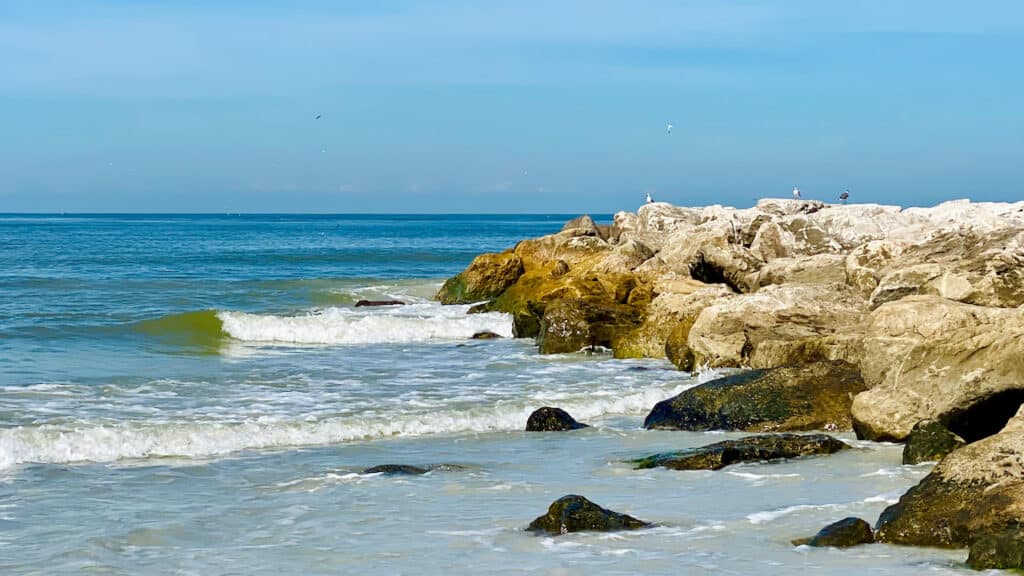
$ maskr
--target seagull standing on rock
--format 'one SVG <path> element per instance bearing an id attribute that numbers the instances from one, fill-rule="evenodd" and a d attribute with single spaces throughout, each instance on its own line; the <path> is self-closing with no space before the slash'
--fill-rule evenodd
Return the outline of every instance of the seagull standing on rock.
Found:
<path id="1" fill-rule="evenodd" d="M 849 190 L 845 190 L 840 194 L 839 198 L 841 201 L 841 203 L 845 205 L 849 197 Z"/>
<path id="2" fill-rule="evenodd" d="M 801 194 L 798 188 L 799 187 L 794 187 L 792 193 L 794 199 L 799 199 L 801 198 Z"/>
<path id="3" fill-rule="evenodd" d="M 646 193 L 646 203 L 653 203 L 654 201 L 650 194 L 651 193 Z"/>

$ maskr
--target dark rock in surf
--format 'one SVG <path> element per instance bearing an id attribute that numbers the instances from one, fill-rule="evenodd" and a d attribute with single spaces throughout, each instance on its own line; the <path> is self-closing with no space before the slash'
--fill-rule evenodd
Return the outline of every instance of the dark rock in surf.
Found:
<path id="1" fill-rule="evenodd" d="M 540 352 L 544 354 L 577 352 L 585 348 L 599 346 L 611 349 L 615 336 L 635 328 L 640 324 L 640 317 L 635 307 L 597 298 L 566 298 L 554 300 L 546 305 L 541 321 L 537 342 Z"/>
<path id="2" fill-rule="evenodd" d="M 832 547 L 842 548 L 875 542 L 871 527 L 865 520 L 854 517 L 849 517 L 822 528 L 814 537 L 794 540 L 793 545 L 806 545 L 814 547 Z"/>
<path id="3" fill-rule="evenodd" d="M 391 306 L 405 305 L 405 302 L 394 300 L 360 300 L 355 303 L 354 307 L 368 307 Z"/>
<path id="4" fill-rule="evenodd" d="M 426 474 L 430 469 L 410 465 L 398 464 L 384 464 L 365 469 L 363 474 L 401 475 L 419 475 Z"/>
<path id="5" fill-rule="evenodd" d="M 964 439 L 955 434 L 938 421 L 932 420 L 926 420 L 918 423 L 914 426 L 906 440 L 903 452 L 903 464 L 916 464 L 924 462 L 941 460 L 947 454 L 965 444 Z"/>
<path id="6" fill-rule="evenodd" d="M 633 461 L 636 469 L 660 467 L 678 470 L 717 470 L 729 465 L 746 462 L 756 462 L 813 455 L 831 454 L 850 447 L 836 438 L 822 434 L 801 435 L 795 434 L 767 434 L 720 442 L 706 446 L 677 452 L 657 454 Z"/>
<path id="7" fill-rule="evenodd" d="M 482 331 L 474 333 L 471 337 L 471 339 L 478 340 L 484 340 L 499 339 L 503 337 L 495 332 L 490 331 Z"/>
<path id="8" fill-rule="evenodd" d="M 603 508 L 580 495 L 568 495 L 560 498 L 551 504 L 546 514 L 535 519 L 526 530 L 556 535 L 582 531 L 605 531 L 632 530 L 650 526 L 650 524 L 639 519 Z"/>
<path id="9" fill-rule="evenodd" d="M 578 422 L 564 410 L 554 407 L 543 407 L 534 411 L 529 417 L 526 426 L 526 431 L 564 431 L 575 430 L 589 427 L 588 425 Z"/>
<path id="10" fill-rule="evenodd" d="M 656 404 L 645 420 L 644 427 L 650 429 L 701 430 L 717 429 L 757 432 L 819 430 L 852 430 L 850 409 L 854 395 L 867 389 L 856 366 L 843 361 L 809 363 L 797 366 L 743 372 L 714 380 L 689 389 L 674 397 Z"/>

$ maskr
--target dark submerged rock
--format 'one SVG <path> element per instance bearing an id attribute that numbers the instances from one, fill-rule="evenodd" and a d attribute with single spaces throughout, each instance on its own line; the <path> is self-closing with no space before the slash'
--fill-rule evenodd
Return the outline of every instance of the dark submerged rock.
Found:
<path id="1" fill-rule="evenodd" d="M 794 540 L 793 545 L 806 545 L 814 547 L 833 547 L 842 548 L 875 542 L 871 527 L 865 520 L 854 517 L 849 517 L 822 528 L 814 537 Z"/>
<path id="2" fill-rule="evenodd" d="M 842 361 L 809 363 L 799 366 L 749 371 L 714 380 L 687 390 L 676 396 L 656 404 L 645 420 L 644 427 L 650 429 L 705 430 L 714 429 L 756 431 L 852 430 L 850 412 L 853 396 L 867 389 L 855 365 Z"/>
<path id="3" fill-rule="evenodd" d="M 390 306 L 405 305 L 405 302 L 397 300 L 360 300 L 355 303 L 354 307 L 367 307 Z"/>
<path id="4" fill-rule="evenodd" d="M 400 475 L 421 475 L 430 471 L 430 469 L 410 465 L 398 464 L 385 464 L 368 468 L 362 473 L 367 474 Z"/>
<path id="5" fill-rule="evenodd" d="M 564 431 L 580 429 L 589 427 L 588 425 L 578 422 L 570 415 L 565 411 L 556 407 L 543 407 L 534 411 L 529 417 L 526 426 L 526 431 Z"/>
<path id="6" fill-rule="evenodd" d="M 582 496 L 576 495 L 568 495 L 560 498 L 551 504 L 546 514 L 535 519 L 528 527 L 527 531 L 542 532 L 555 535 L 581 531 L 608 531 L 640 529 L 651 525 L 639 519 L 603 508 Z"/>
<path id="7" fill-rule="evenodd" d="M 831 454 L 850 447 L 836 438 L 822 434 L 801 435 L 795 434 L 767 434 L 725 441 L 698 448 L 678 452 L 657 454 L 633 461 L 637 469 L 663 467 L 678 470 L 717 470 L 729 465 L 744 462 L 754 462 L 812 455 Z"/>
<path id="8" fill-rule="evenodd" d="M 482 332 L 477 332 L 472 335 L 471 339 L 478 340 L 482 340 L 499 339 L 503 337 L 498 334 L 491 331 L 480 331 Z"/>
<path id="9" fill-rule="evenodd" d="M 977 539 L 970 547 L 967 563 L 970 567 L 978 570 L 999 569 L 1024 569 L 1024 531 L 1018 527 L 998 533 L 984 536 Z"/>
<path id="10" fill-rule="evenodd" d="M 903 464 L 917 464 L 923 462 L 940 460 L 947 454 L 965 444 L 965 440 L 953 433 L 940 422 L 932 420 L 925 420 L 915 425 L 906 440 L 903 452 Z"/>

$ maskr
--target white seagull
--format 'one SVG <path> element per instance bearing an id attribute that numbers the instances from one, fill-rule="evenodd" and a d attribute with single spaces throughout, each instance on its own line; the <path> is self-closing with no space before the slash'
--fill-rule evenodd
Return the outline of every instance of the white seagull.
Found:
<path id="1" fill-rule="evenodd" d="M 797 188 L 799 187 L 794 187 L 792 193 L 794 199 L 799 199 L 801 198 L 801 194 L 799 189 Z"/>
<path id="2" fill-rule="evenodd" d="M 670 122 L 666 124 L 666 128 L 667 134 L 672 134 L 673 124 Z"/>
<path id="3" fill-rule="evenodd" d="M 646 193 L 646 203 L 653 203 L 654 201 L 651 196 L 650 193 Z"/>

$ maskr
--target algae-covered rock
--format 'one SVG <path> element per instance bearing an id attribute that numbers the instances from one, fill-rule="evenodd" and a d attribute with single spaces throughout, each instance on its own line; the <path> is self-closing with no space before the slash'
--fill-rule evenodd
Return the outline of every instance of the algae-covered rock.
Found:
<path id="1" fill-rule="evenodd" d="M 367 474 L 398 475 L 421 475 L 431 471 L 427 468 L 401 464 L 385 464 L 368 468 L 362 473 Z"/>
<path id="2" fill-rule="evenodd" d="M 437 300 L 444 304 L 463 304 L 492 299 L 498 296 L 514 283 L 524 272 L 523 263 L 517 255 L 508 252 L 497 254 L 490 253 L 478 255 L 464 271 L 446 281 L 436 296 Z"/>
<path id="3" fill-rule="evenodd" d="M 689 330 L 696 318 L 703 309 L 730 296 L 734 293 L 723 285 L 708 285 L 688 279 L 688 282 L 676 286 L 688 291 L 659 293 L 646 308 L 642 323 L 633 330 L 620 333 L 613 343 L 616 358 L 665 357 L 669 352 L 668 343 L 671 339 L 675 347 L 684 346 Z M 690 370 L 693 366 L 681 366 L 677 363 L 679 369 Z M 676 355 L 675 349 L 671 352 Z"/>
<path id="4" fill-rule="evenodd" d="M 615 512 L 601 507 L 582 496 L 576 495 L 568 495 L 560 498 L 551 504 L 546 514 L 535 519 L 526 530 L 557 535 L 581 531 L 607 531 L 632 530 L 650 526 L 650 524 L 628 515 Z"/>
<path id="5" fill-rule="evenodd" d="M 484 340 L 499 339 L 503 337 L 495 332 L 484 330 L 486 331 L 475 332 L 471 337 L 471 339 L 478 340 Z"/>
<path id="6" fill-rule="evenodd" d="M 816 535 L 810 538 L 794 540 L 793 545 L 806 545 L 814 547 L 828 547 L 845 548 L 874 542 L 873 532 L 869 523 L 862 519 L 854 517 L 848 517 L 822 528 Z"/>
<path id="7" fill-rule="evenodd" d="M 904 464 L 912 465 L 924 462 L 941 460 L 945 455 L 964 445 L 964 440 L 952 432 L 941 423 L 933 420 L 926 420 L 918 423 L 914 426 L 906 440 L 904 447 L 902 460 Z"/>
<path id="8" fill-rule="evenodd" d="M 657 454 L 640 459 L 633 462 L 637 469 L 661 467 L 679 470 L 717 470 L 729 465 L 744 462 L 755 462 L 812 455 L 831 454 L 847 448 L 845 443 L 828 435 L 820 434 L 803 435 L 793 434 L 767 434 L 748 437 L 738 440 L 729 440 L 698 448 L 677 452 Z"/>
<path id="9" fill-rule="evenodd" d="M 812 363 L 799 366 L 748 371 L 720 378 L 689 389 L 674 397 L 656 404 L 645 420 L 644 427 L 650 429 L 704 430 L 713 429 L 753 431 L 851 430 L 850 406 L 854 395 L 866 389 L 857 367 L 842 361 Z"/>
<path id="10" fill-rule="evenodd" d="M 936 466 L 932 472 L 904 494 L 897 503 L 887 508 L 881 515 L 876 526 L 876 540 L 887 543 L 952 548 L 969 546 L 984 536 L 992 535 L 1024 523 L 1024 408 L 1021 408 L 1002 431 L 994 435 L 962 447 L 946 455 Z"/>
<path id="11" fill-rule="evenodd" d="M 1016 527 L 994 534 L 981 536 L 971 543 L 967 564 L 977 570 L 1004 569 L 1024 569 L 1024 530 L 1020 527 Z"/>
<path id="12" fill-rule="evenodd" d="M 634 307 L 596 298 L 567 298 L 553 301 L 546 305 L 537 340 L 540 352 L 544 354 L 577 352 L 586 347 L 600 346 L 611 348 L 616 334 L 635 328 L 640 322 L 640 317 Z"/>
<path id="13" fill-rule="evenodd" d="M 586 428 L 589 426 L 575 420 L 572 416 L 562 409 L 555 407 L 543 407 L 534 411 L 528 418 L 526 426 L 526 431 L 566 431 Z"/>

